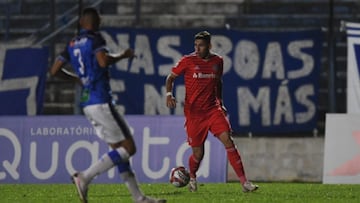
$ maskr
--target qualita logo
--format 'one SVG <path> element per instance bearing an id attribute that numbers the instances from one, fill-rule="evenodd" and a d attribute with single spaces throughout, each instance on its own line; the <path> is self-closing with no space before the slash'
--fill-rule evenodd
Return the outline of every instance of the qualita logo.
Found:
<path id="1" fill-rule="evenodd" d="M 0 117 L 0 183 L 67 183 L 68 176 L 76 171 L 87 168 L 110 149 L 105 142 L 99 140 L 88 121 L 83 117 L 74 117 L 70 116 L 60 117 L 37 116 L 33 118 L 25 117 Z M 175 117 L 170 119 L 166 116 L 154 120 L 141 116 L 128 117 L 132 133 L 136 134 L 135 141 L 139 146 L 139 152 L 131 158 L 132 167 L 137 173 L 137 178 L 142 182 L 167 182 L 169 173 L 172 167 L 185 164 L 191 153 L 191 149 L 183 139 L 171 139 L 170 132 L 183 130 L 180 124 L 184 121 L 182 117 Z M 225 182 L 226 162 L 224 150 L 214 137 L 205 142 L 206 151 L 202 165 L 199 169 L 198 176 L 203 182 Z M 99 183 L 119 183 L 116 167 L 97 177 L 95 181 Z M 159 126 L 159 122 L 165 124 Z M 168 125 L 178 123 L 179 125 Z"/>
<path id="2" fill-rule="evenodd" d="M 199 78 L 197 79 L 208 78 L 216 78 L 216 74 L 212 73 L 194 73 L 193 76 L 193 78 Z"/>
<path id="3" fill-rule="evenodd" d="M 20 164 L 21 154 L 21 146 L 19 141 L 15 133 L 9 130 L 4 128 L 0 128 L 0 137 L 3 136 L 9 140 L 12 143 L 14 152 L 13 158 L 9 160 L 5 160 L 2 162 L 2 166 L 4 170 L 5 171 L 0 171 L 0 180 L 6 179 L 7 173 L 14 179 L 17 180 L 19 179 L 19 175 L 18 168 Z"/>

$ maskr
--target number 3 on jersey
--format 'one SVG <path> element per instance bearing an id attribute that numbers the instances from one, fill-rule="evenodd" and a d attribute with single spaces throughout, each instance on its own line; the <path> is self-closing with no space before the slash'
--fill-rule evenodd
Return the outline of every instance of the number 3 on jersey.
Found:
<path id="1" fill-rule="evenodd" d="M 78 66 L 79 72 L 82 76 L 85 74 L 85 69 L 81 53 L 81 51 L 78 47 L 77 49 L 74 49 L 73 52 L 74 56 L 77 57 L 79 65 L 81 66 L 79 68 Z"/>

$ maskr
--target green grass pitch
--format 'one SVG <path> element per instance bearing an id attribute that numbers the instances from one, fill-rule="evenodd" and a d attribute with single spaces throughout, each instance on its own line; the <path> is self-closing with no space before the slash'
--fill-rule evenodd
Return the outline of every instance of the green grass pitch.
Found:
<path id="1" fill-rule="evenodd" d="M 328 185 L 312 183 L 259 183 L 260 189 L 252 193 L 242 193 L 239 183 L 212 183 L 200 184 L 198 192 L 192 193 L 188 191 L 187 187 L 181 188 L 176 188 L 169 184 L 164 183 L 162 184 L 141 184 L 140 187 L 145 194 L 158 198 L 163 198 L 167 199 L 169 203 L 231 203 L 252 202 L 271 203 L 288 202 L 311 203 L 315 202 L 340 203 L 360 202 L 360 185 Z M 6 203 L 66 203 L 79 202 L 74 184 L 0 184 L 0 203 Z M 124 184 L 92 184 L 89 189 L 89 203 L 132 202 L 131 198 L 127 189 Z"/>

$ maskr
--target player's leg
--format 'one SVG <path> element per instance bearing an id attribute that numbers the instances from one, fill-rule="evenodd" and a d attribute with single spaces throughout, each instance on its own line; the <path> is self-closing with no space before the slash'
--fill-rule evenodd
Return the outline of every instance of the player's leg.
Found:
<path id="1" fill-rule="evenodd" d="M 113 150 L 102 155 L 100 159 L 89 167 L 89 168 L 82 172 L 83 177 L 87 183 L 90 183 L 94 177 L 110 169 L 116 165 L 112 159 L 110 155 L 117 153 L 122 159 L 127 160 L 136 150 L 135 146 L 133 142 L 125 141 L 127 136 L 131 136 L 124 133 L 112 114 L 112 110 L 108 104 L 99 104 L 95 105 L 89 105 L 84 108 L 84 113 L 87 118 L 94 128 L 98 137 L 110 145 L 113 149 Z M 127 146 L 127 148 L 121 147 L 119 146 Z"/>
<path id="2" fill-rule="evenodd" d="M 229 132 L 222 132 L 224 133 L 220 133 L 220 135 L 217 135 L 218 139 L 222 142 L 226 150 L 229 161 L 235 172 L 239 178 L 241 183 L 244 184 L 247 180 L 244 169 L 240 154 L 232 140 L 229 134 Z"/>
<path id="3" fill-rule="evenodd" d="M 231 127 L 229 122 L 225 114 L 221 111 L 215 111 L 210 118 L 210 131 L 221 141 L 224 146 L 226 150 L 228 159 L 231 165 L 238 177 L 243 187 L 244 192 L 252 191 L 257 190 L 258 186 L 253 184 L 247 180 L 244 168 L 239 151 L 238 151 L 236 146 L 233 141 L 231 134 Z"/>
<path id="4" fill-rule="evenodd" d="M 121 115 L 117 113 L 111 104 L 109 105 L 103 105 L 95 110 L 83 109 L 88 118 L 95 128 L 99 137 L 109 144 L 112 149 L 111 151 L 106 153 L 96 162 L 83 172 L 81 173 L 85 180 L 88 184 L 95 176 L 105 172 L 115 166 L 117 166 L 121 177 L 124 181 L 130 192 L 135 202 L 166 202 L 163 200 L 156 200 L 145 196 L 140 190 L 135 176 L 132 170 L 129 162 L 129 158 L 136 153 L 136 146 L 129 128 L 128 125 Z"/>
<path id="5" fill-rule="evenodd" d="M 192 147 L 192 155 L 190 155 L 189 160 L 189 172 L 190 174 L 189 189 L 192 193 L 193 192 L 197 191 L 197 185 L 196 174 L 199 168 L 204 155 L 204 145 L 197 147 Z"/>
<path id="6" fill-rule="evenodd" d="M 136 149 L 134 143 L 125 140 L 125 136 L 123 135 L 121 130 L 113 118 L 110 107 L 106 104 L 99 104 L 95 105 L 91 105 L 84 108 L 84 113 L 94 128 L 98 137 L 108 143 L 116 143 L 111 145 L 114 150 L 110 152 L 103 154 L 101 158 L 84 171 L 80 172 L 76 172 L 72 177 L 73 181 L 76 185 L 79 196 L 82 202 L 87 202 L 87 196 L 88 186 L 95 177 L 100 174 L 105 172 L 115 166 L 114 159 L 114 154 L 118 154 L 121 159 L 128 160 L 131 155 L 135 153 Z M 111 135 L 113 131 L 119 131 L 120 133 L 115 136 Z M 121 147 L 119 146 L 127 146 L 125 147 Z"/>
<path id="7" fill-rule="evenodd" d="M 239 151 L 237 149 L 231 137 L 229 132 L 222 132 L 218 137 L 225 147 L 227 153 L 228 159 L 232 167 L 239 178 L 243 188 L 244 193 L 245 192 L 249 192 L 254 191 L 258 189 L 258 186 L 254 184 L 247 180 L 245 173 L 244 168 Z"/>
<path id="8" fill-rule="evenodd" d="M 204 154 L 204 145 L 200 145 L 202 146 L 195 147 L 191 147 L 192 149 L 192 153 L 189 158 L 189 168 L 190 178 L 196 178 L 196 173 L 198 170 L 200 166 L 200 164 L 203 158 Z"/>
<path id="9" fill-rule="evenodd" d="M 193 192 L 197 191 L 197 187 L 196 174 L 200 166 L 202 160 L 204 156 L 204 143 L 206 139 L 208 132 L 208 128 L 205 123 L 206 119 L 202 118 L 190 119 L 190 121 L 188 116 L 186 119 L 185 125 L 187 133 L 187 138 L 188 142 L 192 149 L 192 153 L 189 157 L 189 163 L 188 161 L 189 166 L 190 180 L 189 185 L 189 189 L 192 193 Z"/>
<path id="10" fill-rule="evenodd" d="M 129 152 L 129 155 L 126 160 L 124 159 L 120 159 L 121 161 L 117 163 L 118 170 L 120 175 L 132 196 L 135 203 L 163 203 L 167 201 L 163 199 L 154 199 L 143 194 L 139 187 L 138 182 L 134 173 L 131 168 L 129 160 L 130 157 L 135 154 L 136 150 L 135 143 L 132 136 L 129 128 L 127 124 L 123 118 L 119 115 L 115 115 L 118 117 L 117 119 L 119 123 L 122 127 L 121 128 L 124 134 L 126 134 L 126 139 L 123 141 L 119 143 L 114 145 L 114 144 L 110 145 L 114 150 L 119 151 L 116 149 L 120 149 L 123 148 Z M 114 161 L 116 161 L 116 154 L 115 152 L 115 157 Z M 118 158 L 122 158 L 120 153 Z"/>
<path id="11" fill-rule="evenodd" d="M 114 109 L 112 105 L 110 105 L 110 109 L 115 121 L 120 128 L 122 133 L 116 132 L 118 131 L 113 132 L 113 136 L 124 135 L 125 140 L 115 144 L 110 145 L 113 149 L 111 157 L 118 169 L 120 176 L 123 180 L 133 198 L 134 202 L 139 203 L 155 203 L 166 202 L 166 200 L 162 200 L 154 199 L 143 194 L 139 187 L 138 182 L 134 173 L 131 168 L 130 161 L 129 163 L 129 158 L 136 153 L 136 146 L 131 133 L 129 127 L 127 123 L 121 115 Z M 121 153 L 117 154 L 122 147 L 126 151 L 127 151 L 129 156 L 124 157 Z"/>

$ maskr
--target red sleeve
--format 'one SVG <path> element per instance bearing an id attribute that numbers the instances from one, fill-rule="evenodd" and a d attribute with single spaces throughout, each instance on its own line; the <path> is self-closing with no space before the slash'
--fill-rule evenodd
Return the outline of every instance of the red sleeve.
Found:
<path id="1" fill-rule="evenodd" d="M 221 56 L 220 61 L 219 65 L 220 65 L 218 74 L 220 75 L 218 76 L 222 76 L 223 74 L 223 59 Z"/>
<path id="2" fill-rule="evenodd" d="M 175 75 L 180 75 L 184 73 L 186 68 L 187 68 L 186 57 L 182 57 L 179 61 L 172 69 L 172 73 L 177 74 Z"/>

